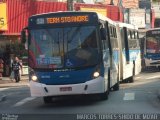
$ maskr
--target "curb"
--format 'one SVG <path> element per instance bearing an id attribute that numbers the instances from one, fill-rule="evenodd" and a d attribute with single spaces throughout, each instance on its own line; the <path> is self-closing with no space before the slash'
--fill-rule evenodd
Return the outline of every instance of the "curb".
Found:
<path id="1" fill-rule="evenodd" d="M 22 80 L 18 83 L 17 83 L 14 81 L 8 80 L 10 81 L 7 80 L 3 82 L 0 83 L 0 88 L 13 87 L 19 87 L 28 86 L 29 85 L 29 81 L 26 79 L 25 81 L 24 79 Z"/>
<path id="2" fill-rule="evenodd" d="M 26 85 L 21 85 L 9 86 L 10 85 L 6 86 L 0 86 L 0 88 L 7 88 L 5 87 L 10 88 L 22 87 L 26 87 L 27 86 L 28 87 L 27 83 Z"/>

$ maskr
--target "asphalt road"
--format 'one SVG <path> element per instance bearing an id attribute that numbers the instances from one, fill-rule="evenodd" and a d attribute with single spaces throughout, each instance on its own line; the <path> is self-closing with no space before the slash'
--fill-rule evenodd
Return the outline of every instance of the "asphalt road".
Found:
<path id="1" fill-rule="evenodd" d="M 85 97 L 83 96 L 73 97 L 73 96 L 58 98 L 53 99 L 53 103 L 47 105 L 43 103 L 43 99 L 41 98 L 30 97 L 30 94 L 29 87 L 25 86 L 21 87 L 5 88 L 0 88 L 0 93 L 6 96 L 4 100 L 0 102 L 0 113 L 2 113 L 2 115 L 9 114 L 13 115 L 20 114 L 32 114 L 36 115 L 36 118 L 43 118 L 43 114 L 51 114 L 58 115 L 57 118 L 58 120 L 59 114 L 76 114 L 76 120 L 77 118 L 77 114 L 88 114 L 92 116 L 87 117 L 87 119 L 90 117 L 94 119 L 98 117 L 93 115 L 98 114 L 111 114 L 116 113 L 121 114 L 126 113 L 147 114 L 160 114 L 160 99 L 158 99 L 158 97 L 160 90 L 160 72 L 147 72 L 145 73 L 141 73 L 140 75 L 136 76 L 136 79 L 134 83 L 125 83 L 120 85 L 120 90 L 118 91 L 111 91 L 109 95 L 109 99 L 105 101 L 100 101 L 98 97 L 94 96 Z M 117 116 L 114 118 L 117 119 Z M 67 116 L 64 117 L 67 118 Z"/>

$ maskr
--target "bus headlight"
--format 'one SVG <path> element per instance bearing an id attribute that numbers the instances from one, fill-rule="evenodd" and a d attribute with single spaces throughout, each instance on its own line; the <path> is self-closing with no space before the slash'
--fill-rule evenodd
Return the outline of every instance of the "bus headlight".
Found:
<path id="1" fill-rule="evenodd" d="M 93 73 L 93 77 L 96 78 L 100 76 L 100 73 L 96 71 L 96 72 Z"/>
<path id="2" fill-rule="evenodd" d="M 36 80 L 38 79 L 36 75 L 34 75 L 30 78 L 34 81 L 38 81 Z"/>

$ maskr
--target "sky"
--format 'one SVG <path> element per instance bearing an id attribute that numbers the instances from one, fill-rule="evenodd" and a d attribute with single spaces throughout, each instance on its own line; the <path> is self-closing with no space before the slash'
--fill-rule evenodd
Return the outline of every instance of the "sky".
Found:
<path id="1" fill-rule="evenodd" d="M 94 0 L 83 0 L 85 3 L 90 4 L 94 4 Z"/>

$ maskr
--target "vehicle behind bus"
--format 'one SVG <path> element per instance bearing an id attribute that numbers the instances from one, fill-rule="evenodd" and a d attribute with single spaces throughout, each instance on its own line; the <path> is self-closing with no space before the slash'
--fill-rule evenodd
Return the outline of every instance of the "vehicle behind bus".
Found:
<path id="1" fill-rule="evenodd" d="M 154 28 L 156 29 L 151 29 L 147 31 L 146 32 L 145 40 L 144 45 L 145 43 L 144 48 L 144 57 L 145 65 L 146 69 L 148 67 L 158 67 L 160 71 L 160 28 Z"/>
<path id="2" fill-rule="evenodd" d="M 122 82 L 134 82 L 134 78 L 136 74 L 137 76 L 141 71 L 141 51 L 140 47 L 139 38 L 138 27 L 130 24 L 123 23 L 119 23 L 120 39 L 120 57 L 120 78 Z"/>

